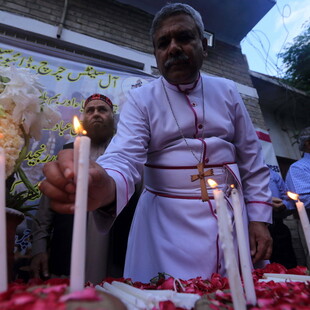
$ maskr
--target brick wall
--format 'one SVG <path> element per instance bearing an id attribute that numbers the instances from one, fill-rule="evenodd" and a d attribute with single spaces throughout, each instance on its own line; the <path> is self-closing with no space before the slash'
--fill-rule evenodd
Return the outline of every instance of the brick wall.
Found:
<path id="1" fill-rule="evenodd" d="M 265 122 L 263 116 L 259 103 L 259 100 L 256 98 L 251 97 L 243 94 L 241 94 L 243 100 L 247 108 L 249 114 L 254 125 L 261 129 L 267 130 L 266 129 Z"/>
<path id="2" fill-rule="evenodd" d="M 63 28 L 76 32 L 90 36 L 99 39 L 147 53 L 152 54 L 152 47 L 149 36 L 149 30 L 153 16 L 139 9 L 111 0 L 69 0 L 68 5 L 67 12 Z M 210 74 L 228 78 L 247 86 L 254 87 L 248 72 L 248 67 L 240 48 L 215 40 L 215 46 L 208 51 L 208 56 L 204 62 L 202 70 Z M 64 4 L 63 0 L 53 0 L 48 1 L 38 0 L 0 0 L 0 6 L 1 10 L 32 18 L 55 26 L 59 25 L 63 10 Z M 250 98 L 244 98 L 248 108 L 254 124 L 265 130 L 263 118 L 256 98 L 248 97 Z"/>

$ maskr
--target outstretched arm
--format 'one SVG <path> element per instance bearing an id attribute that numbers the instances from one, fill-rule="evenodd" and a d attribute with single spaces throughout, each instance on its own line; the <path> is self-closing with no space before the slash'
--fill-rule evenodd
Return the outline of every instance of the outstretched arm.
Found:
<path id="1" fill-rule="evenodd" d="M 43 194 L 47 196 L 50 199 L 51 207 L 54 211 L 61 213 L 73 213 L 74 209 L 76 185 L 74 182 L 74 174 L 73 169 L 74 165 L 73 160 L 73 150 L 67 149 L 59 152 L 57 160 L 46 164 L 43 169 L 43 172 L 46 178 L 41 183 L 39 187 Z M 90 164 L 88 178 L 89 178 L 88 197 L 88 210 L 92 211 L 110 204 L 115 201 L 116 193 L 115 195 L 116 188 L 114 180 L 110 177 L 102 167 L 91 160 Z"/>

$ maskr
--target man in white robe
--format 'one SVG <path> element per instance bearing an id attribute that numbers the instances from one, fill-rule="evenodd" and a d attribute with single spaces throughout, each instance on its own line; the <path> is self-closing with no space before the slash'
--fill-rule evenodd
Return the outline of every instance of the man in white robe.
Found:
<path id="1" fill-rule="evenodd" d="M 97 160 L 98 165 L 91 163 L 89 194 L 89 210 L 97 209 L 97 223 L 106 230 L 129 200 L 143 173 L 145 186 L 136 210 L 129 237 L 124 276 L 137 281 L 147 282 L 159 272 L 165 272 L 175 277 L 187 279 L 199 276 L 209 278 L 214 271 L 224 274 L 223 254 L 218 236 L 217 217 L 211 188 L 205 192 L 204 179 L 212 178 L 225 193 L 229 203 L 229 185 L 234 184 L 244 196 L 243 215 L 245 226 L 249 228 L 249 248 L 253 263 L 270 257 L 272 241 L 266 223 L 270 223 L 272 211 L 268 168 L 264 165 L 261 147 L 248 114 L 233 82 L 225 79 L 205 76 L 199 73 L 208 44 L 203 36 L 204 28 L 200 14 L 186 4 L 168 4 L 154 17 L 151 33 L 158 67 L 163 76 L 155 81 L 130 92 L 121 113 L 116 136 L 112 140 L 105 154 Z M 54 209 L 63 212 L 72 212 L 74 199 L 75 188 L 71 181 L 73 177 L 71 153 L 61 153 L 58 162 L 50 163 L 45 167 L 46 179 L 39 188 L 51 198 Z M 233 217 L 230 202 L 228 214 Z"/>

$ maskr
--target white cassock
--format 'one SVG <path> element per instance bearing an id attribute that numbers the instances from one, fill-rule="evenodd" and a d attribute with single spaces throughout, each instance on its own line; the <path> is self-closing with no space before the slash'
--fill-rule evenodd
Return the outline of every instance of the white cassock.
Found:
<path id="1" fill-rule="evenodd" d="M 105 153 L 98 161 L 115 180 L 117 188 L 117 214 L 121 211 L 134 191 L 135 183 L 139 182 L 144 171 L 145 188 L 138 203 L 129 236 L 124 276 L 129 277 L 136 281 L 148 282 L 161 271 L 182 279 L 194 278 L 200 276 L 205 279 L 210 277 L 213 272 L 225 273 L 222 250 L 219 244 L 216 212 L 211 189 L 207 188 L 211 201 L 202 202 L 200 180 L 191 181 L 191 175 L 197 174 L 197 163 L 203 156 L 206 170 L 213 168 L 213 178 L 225 192 L 232 183 L 242 189 L 245 201 L 243 213 L 246 228 L 248 220 L 253 221 L 271 222 L 271 194 L 268 187 L 269 181 L 269 172 L 263 161 L 261 147 L 249 116 L 233 81 L 221 78 L 209 77 L 202 75 L 195 87 L 186 94 L 173 85 L 160 78 L 142 87 L 130 91 L 121 113 L 116 134 Z M 98 223 L 107 228 L 109 220 L 101 209 L 97 214 Z M 233 218 L 231 206 L 229 212 Z M 194 85 L 186 85 L 190 89 Z"/>

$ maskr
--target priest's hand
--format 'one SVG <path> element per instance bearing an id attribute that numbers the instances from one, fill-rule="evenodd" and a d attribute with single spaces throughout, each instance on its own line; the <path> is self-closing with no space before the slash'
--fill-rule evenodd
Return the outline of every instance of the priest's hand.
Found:
<path id="1" fill-rule="evenodd" d="M 250 247 L 251 255 L 253 264 L 261 260 L 268 260 L 270 257 L 272 253 L 272 240 L 267 224 L 262 222 L 257 222 L 253 221 L 249 223 L 249 229 Z"/>
<path id="2" fill-rule="evenodd" d="M 74 182 L 74 174 L 73 151 L 72 149 L 67 149 L 59 152 L 57 160 L 44 165 L 43 170 L 45 177 L 45 179 L 40 183 L 39 188 L 43 194 L 50 198 L 51 208 L 57 212 L 70 214 L 74 212 L 76 184 Z M 103 168 L 94 161 L 90 161 L 88 177 L 89 178 L 88 195 L 88 210 L 91 211 L 104 206 L 109 205 L 115 201 L 115 196 L 116 188 L 114 180 L 109 176 Z"/>

